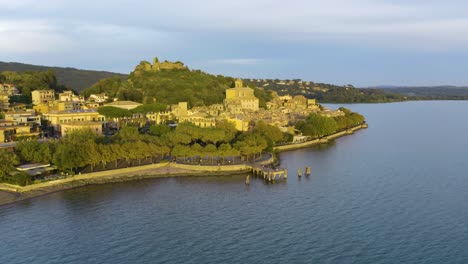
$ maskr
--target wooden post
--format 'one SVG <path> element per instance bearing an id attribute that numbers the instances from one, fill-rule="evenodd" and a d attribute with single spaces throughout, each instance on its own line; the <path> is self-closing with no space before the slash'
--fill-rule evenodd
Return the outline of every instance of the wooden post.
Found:
<path id="1" fill-rule="evenodd" d="M 303 174 L 302 169 L 303 168 L 299 168 L 298 171 L 298 176 L 301 177 L 302 177 Z"/>
<path id="2" fill-rule="evenodd" d="M 246 185 L 250 185 L 250 177 L 249 173 L 246 177 L 245 182 Z"/>

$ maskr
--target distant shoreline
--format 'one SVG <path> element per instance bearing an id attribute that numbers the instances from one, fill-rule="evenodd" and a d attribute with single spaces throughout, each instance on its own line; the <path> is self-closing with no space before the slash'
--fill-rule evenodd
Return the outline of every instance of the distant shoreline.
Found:
<path id="1" fill-rule="evenodd" d="M 153 178 L 180 177 L 186 177 L 221 176 L 238 175 L 250 172 L 251 167 L 247 164 L 210 166 L 181 164 L 177 163 L 164 162 L 162 163 L 125 168 L 76 175 L 72 177 L 29 185 L 23 187 L 4 183 L 0 183 L 0 206 L 60 191 L 89 185 L 111 183 Z M 294 150 L 308 147 L 319 144 L 324 144 L 337 138 L 352 134 L 356 131 L 367 127 L 367 124 L 362 124 L 351 128 L 322 138 L 304 142 L 279 146 L 275 147 L 275 151 L 280 152 Z M 260 163 L 265 165 L 274 163 L 274 158 L 273 157 Z"/>

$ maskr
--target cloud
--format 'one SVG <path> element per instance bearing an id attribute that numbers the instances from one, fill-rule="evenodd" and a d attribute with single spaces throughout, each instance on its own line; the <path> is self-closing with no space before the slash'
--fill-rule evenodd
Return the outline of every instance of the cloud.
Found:
<path id="1" fill-rule="evenodd" d="M 66 39 L 59 31 L 60 30 L 48 22 L 43 20 L 30 20 L 10 21 L 0 20 L 0 35 L 4 36 L 4 40 L 0 41 L 0 52 L 9 53 L 34 53 L 38 52 L 47 53 L 54 53 L 62 51 L 73 46 L 73 43 Z"/>
<path id="2" fill-rule="evenodd" d="M 54 0 L 52 4 L 45 5 L 37 1 L 27 0 L 6 1 L 0 0 L 0 5 L 11 11 L 3 14 L 6 20 L 14 23 L 18 20 L 25 20 L 37 19 L 60 26 L 71 27 L 86 21 L 87 26 L 86 30 L 89 34 L 96 33 L 112 37 L 126 34 L 130 36 L 154 32 L 177 34 L 185 32 L 215 34 L 224 33 L 256 35 L 260 38 L 272 39 L 285 42 L 294 41 L 304 42 L 317 41 L 330 41 L 340 43 L 346 42 L 353 43 L 360 41 L 368 45 L 378 46 L 384 44 L 402 48 L 422 45 L 436 49 L 460 48 L 468 44 L 468 2 L 457 0 L 442 2 L 438 1 L 352 0 L 291 0 L 287 2 L 276 0 L 241 0 L 231 1 L 205 0 L 195 1 L 191 0 L 155 1 L 130 0 L 119 1 L 118 6 L 111 0 L 93 1 L 88 0 L 76 1 Z M 71 38 L 70 32 L 57 32 Z M 39 32 L 33 29 L 27 33 Z M 38 38 L 32 33 L 30 38 Z M 81 41 L 73 38 L 71 42 Z"/>

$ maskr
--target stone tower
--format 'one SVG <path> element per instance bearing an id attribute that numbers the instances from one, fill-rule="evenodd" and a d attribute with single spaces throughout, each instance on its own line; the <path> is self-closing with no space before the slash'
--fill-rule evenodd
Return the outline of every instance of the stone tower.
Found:
<path id="1" fill-rule="evenodd" d="M 242 80 L 238 78 L 238 79 L 235 80 L 235 88 L 242 88 L 243 86 L 243 81 Z"/>

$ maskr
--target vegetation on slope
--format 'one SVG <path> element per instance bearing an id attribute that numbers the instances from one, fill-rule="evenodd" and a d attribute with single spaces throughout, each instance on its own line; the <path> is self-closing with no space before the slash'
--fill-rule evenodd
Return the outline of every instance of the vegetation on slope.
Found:
<path id="1" fill-rule="evenodd" d="M 89 88 L 84 90 L 81 94 L 85 96 L 98 93 L 105 93 L 110 97 L 115 97 L 121 100 L 129 100 L 144 103 L 155 103 L 174 104 L 184 101 L 188 102 L 190 106 L 201 106 L 222 103 L 225 97 L 225 90 L 232 87 L 234 79 L 220 75 L 215 76 L 198 70 L 191 70 L 187 68 L 163 69 L 157 71 L 153 70 L 144 70 L 150 62 L 142 61 L 130 74 L 127 80 L 122 80 L 118 78 L 109 78 L 101 80 Z M 255 95 L 259 97 L 261 105 L 265 106 L 266 102 L 271 100 L 271 93 L 254 87 Z"/>
<path id="2" fill-rule="evenodd" d="M 380 89 L 364 89 L 356 88 L 351 85 L 342 86 L 330 84 L 309 82 L 303 81 L 299 79 L 291 80 L 266 79 L 262 80 L 251 79 L 243 80 L 250 85 L 261 87 L 265 89 L 274 91 L 281 95 L 289 94 L 292 95 L 303 95 L 308 98 L 314 98 L 323 103 L 367 103 L 388 102 L 403 101 L 407 99 L 405 96 L 392 93 L 388 93 Z"/>
<path id="3" fill-rule="evenodd" d="M 51 70 L 55 73 L 56 77 L 58 83 L 68 88 L 79 92 L 88 87 L 89 87 L 100 80 L 106 78 L 114 77 L 121 78 L 126 78 L 126 75 L 117 73 L 102 71 L 80 70 L 81 69 L 70 68 L 42 66 L 27 64 L 11 62 L 0 62 L 0 72 L 7 71 L 15 72 L 19 73 L 30 72 L 42 72 L 46 71 Z"/>

